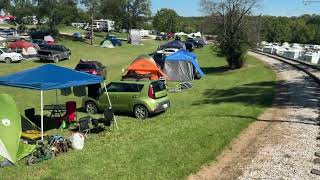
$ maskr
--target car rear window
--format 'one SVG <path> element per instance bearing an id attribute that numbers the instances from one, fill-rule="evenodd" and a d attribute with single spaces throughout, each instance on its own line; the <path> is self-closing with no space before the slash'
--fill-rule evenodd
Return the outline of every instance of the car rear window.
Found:
<path id="1" fill-rule="evenodd" d="M 154 93 L 155 93 L 166 90 L 166 87 L 163 81 L 156 81 L 151 83 L 153 88 Z"/>
<path id="2" fill-rule="evenodd" d="M 83 69 L 96 69 L 96 66 L 93 64 L 78 64 L 76 67 L 76 69 L 80 70 Z"/>
<path id="3" fill-rule="evenodd" d="M 107 87 L 108 91 L 111 92 L 141 92 L 142 88 L 143 90 L 144 85 L 140 84 L 123 83 L 110 83 Z"/>

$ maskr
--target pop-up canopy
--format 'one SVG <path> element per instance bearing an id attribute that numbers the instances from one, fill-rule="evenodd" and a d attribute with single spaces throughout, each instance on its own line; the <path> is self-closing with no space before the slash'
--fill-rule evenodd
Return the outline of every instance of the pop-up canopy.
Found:
<path id="1" fill-rule="evenodd" d="M 41 124 L 42 140 L 43 138 L 43 91 L 52 90 L 62 89 L 76 86 L 80 86 L 94 84 L 98 84 L 102 82 L 104 78 L 89 74 L 58 66 L 49 64 L 46 65 L 27 70 L 19 72 L 6 76 L 0 77 L 0 85 L 10 86 L 22 88 L 26 88 L 36 90 L 41 90 Z"/>

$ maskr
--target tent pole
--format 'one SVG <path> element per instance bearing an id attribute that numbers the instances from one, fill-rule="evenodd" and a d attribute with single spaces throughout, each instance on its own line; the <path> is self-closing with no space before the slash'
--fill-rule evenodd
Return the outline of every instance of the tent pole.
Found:
<path id="1" fill-rule="evenodd" d="M 56 106 L 58 103 L 58 90 L 56 88 Z"/>
<path id="2" fill-rule="evenodd" d="M 107 88 L 105 82 L 103 83 L 104 87 L 104 88 L 106 92 L 109 103 L 109 106 L 112 108 L 111 100 L 110 99 Z M 117 130 L 118 128 L 118 126 L 116 117 L 114 114 L 114 121 L 116 128 Z"/>
<path id="3" fill-rule="evenodd" d="M 41 89 L 41 138 L 42 142 L 44 139 L 44 135 L 43 128 L 44 130 L 43 125 L 43 92 Z"/>

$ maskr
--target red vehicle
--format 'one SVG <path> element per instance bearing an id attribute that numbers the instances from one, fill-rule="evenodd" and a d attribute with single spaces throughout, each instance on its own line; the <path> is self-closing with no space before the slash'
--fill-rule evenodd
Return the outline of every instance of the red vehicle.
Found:
<path id="1" fill-rule="evenodd" d="M 166 34 L 168 39 L 171 39 L 175 37 L 175 33 L 171 32 L 169 32 Z"/>
<path id="2" fill-rule="evenodd" d="M 104 79 L 106 79 L 107 71 L 105 66 L 101 63 L 97 61 L 85 60 L 80 60 L 75 69 L 75 70 L 88 73 L 91 74 L 104 77 Z"/>

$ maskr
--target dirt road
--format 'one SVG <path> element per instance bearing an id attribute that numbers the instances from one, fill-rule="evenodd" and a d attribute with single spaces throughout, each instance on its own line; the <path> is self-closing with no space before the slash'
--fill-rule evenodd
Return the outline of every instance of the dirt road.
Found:
<path id="1" fill-rule="evenodd" d="M 220 155 L 217 160 L 209 165 L 204 167 L 196 174 L 190 176 L 186 178 L 190 180 L 211 179 L 320 179 L 320 177 L 310 173 L 312 168 L 320 169 L 320 165 L 312 163 L 315 158 L 314 153 L 320 150 L 317 146 L 317 136 L 320 131 L 318 126 L 319 118 L 320 90 L 319 86 L 310 78 L 304 73 L 288 65 L 273 59 L 254 53 L 249 54 L 263 61 L 270 66 L 277 73 L 278 83 L 276 92 L 276 96 L 273 107 L 269 109 L 263 114 L 233 142 L 229 149 Z"/>

